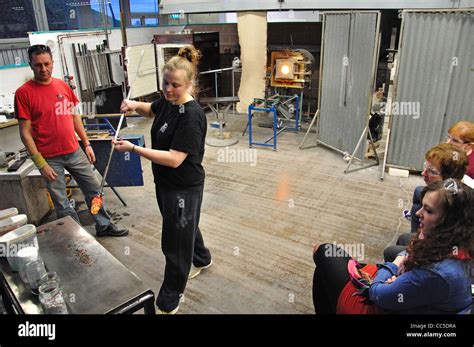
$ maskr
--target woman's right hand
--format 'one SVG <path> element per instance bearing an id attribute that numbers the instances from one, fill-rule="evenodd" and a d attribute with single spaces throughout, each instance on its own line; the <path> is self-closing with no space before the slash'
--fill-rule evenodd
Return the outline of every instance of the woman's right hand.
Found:
<path id="1" fill-rule="evenodd" d="M 120 109 L 122 113 L 126 113 L 128 112 L 135 111 L 138 105 L 138 102 L 130 100 L 123 100 L 121 104 L 121 105 Z"/>

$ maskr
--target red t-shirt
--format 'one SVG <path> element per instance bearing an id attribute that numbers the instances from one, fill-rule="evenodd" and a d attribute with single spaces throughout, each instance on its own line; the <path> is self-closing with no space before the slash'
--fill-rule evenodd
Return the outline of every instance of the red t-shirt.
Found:
<path id="1" fill-rule="evenodd" d="M 474 179 L 474 150 L 472 150 L 472 151 L 468 157 L 468 166 L 466 174 L 472 178 Z"/>
<path id="2" fill-rule="evenodd" d="M 59 79 L 53 78 L 52 82 L 47 85 L 40 84 L 31 80 L 23 84 L 15 93 L 15 111 L 17 119 L 31 120 L 31 132 L 38 151 L 46 158 L 72 153 L 78 149 L 78 141 L 75 134 L 74 127 L 74 121 L 71 110 L 79 101 L 69 86 L 63 81 Z"/>

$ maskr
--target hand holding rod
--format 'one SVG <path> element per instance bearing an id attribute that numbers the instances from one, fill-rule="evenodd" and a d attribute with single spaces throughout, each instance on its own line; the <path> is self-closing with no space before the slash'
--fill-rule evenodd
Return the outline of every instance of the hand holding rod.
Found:
<path id="1" fill-rule="evenodd" d="M 124 117 L 125 117 L 125 113 L 122 113 L 120 117 L 118 125 L 115 134 L 114 139 L 111 144 L 111 149 L 106 167 L 104 173 L 101 184 L 99 192 L 100 195 L 102 195 L 106 177 L 108 173 L 108 171 L 111 161 L 114 149 L 114 142 L 117 141 Z M 138 76 L 141 66 L 143 59 L 144 54 L 144 50 L 142 50 L 141 53 L 139 62 L 136 75 L 135 74 L 134 80 L 130 85 L 129 91 L 128 91 L 127 95 L 126 100 L 129 100 L 130 98 L 133 86 Z"/>

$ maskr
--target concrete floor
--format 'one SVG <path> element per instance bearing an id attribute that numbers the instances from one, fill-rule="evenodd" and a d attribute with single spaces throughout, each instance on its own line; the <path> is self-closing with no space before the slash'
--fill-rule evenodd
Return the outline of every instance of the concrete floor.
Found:
<path id="1" fill-rule="evenodd" d="M 314 313 L 312 301 L 312 280 L 314 268 L 312 257 L 312 245 L 327 242 L 352 246 L 364 262 L 381 262 L 383 249 L 396 240 L 398 234 L 409 229 L 409 223 L 401 218 L 403 208 L 409 207 L 414 187 L 423 183 L 420 175 L 403 178 L 386 176 L 384 181 L 379 181 L 381 165 L 348 174 L 343 173 L 346 163 L 340 154 L 321 146 L 304 150 L 297 148 L 305 134 L 283 133 L 278 138 L 278 151 L 257 147 L 257 162 L 221 162 L 225 149 L 207 146 L 204 161 L 206 172 L 206 184 L 200 225 L 205 241 L 213 256 L 215 265 L 188 283 L 179 314 L 229 313 L 308 314 Z M 123 238 L 100 238 L 100 243 L 158 294 L 164 271 L 164 257 L 161 251 L 161 217 L 156 203 L 150 163 L 142 158 L 143 172 L 145 183 L 144 187 L 126 187 L 117 189 L 129 205 L 123 208 L 118 198 L 106 188 L 106 204 L 115 221 L 130 227 L 130 236 Z M 248 136 L 240 136 L 246 122 L 245 115 L 228 116 L 226 131 L 234 131 L 240 142 L 228 149 L 248 151 Z M 147 147 L 151 144 L 149 133 L 152 120 L 132 118 L 128 120 L 129 127 L 123 133 L 144 134 Z M 84 205 L 80 205 L 82 220 L 88 230 L 93 232 L 93 226 Z M 255 127 L 256 141 L 271 136 L 271 129 Z M 75 198 L 83 201 L 81 193 L 76 191 Z M 215 120 L 212 115 L 208 115 L 208 122 Z M 233 159 L 231 150 L 227 159 Z M 213 136 L 210 129 L 207 136 Z"/>

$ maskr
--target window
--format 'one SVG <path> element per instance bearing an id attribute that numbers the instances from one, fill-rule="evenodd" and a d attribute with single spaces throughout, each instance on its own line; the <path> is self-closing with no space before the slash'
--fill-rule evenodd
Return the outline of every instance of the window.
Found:
<path id="1" fill-rule="evenodd" d="M 102 0 L 70 0 L 66 1 L 60 0 L 45 0 L 45 6 L 47 14 L 49 30 L 69 30 L 95 28 L 101 28 L 104 26 L 102 16 Z M 106 0 L 105 3 L 106 8 L 105 11 L 108 20 L 107 27 L 120 27 L 120 9 L 119 0 Z"/>
<path id="2" fill-rule="evenodd" d="M 158 26 L 158 0 L 129 0 L 131 17 L 131 23 L 132 27 L 149 26 Z"/>
<path id="3" fill-rule="evenodd" d="M 130 11 L 133 16 L 133 13 L 145 13 L 158 14 L 158 0 L 129 0 L 130 6 Z"/>
<path id="4" fill-rule="evenodd" d="M 107 27 L 112 27 L 112 23 L 113 23 L 113 27 L 120 27 L 120 0 L 106 0 L 105 3 L 107 16 L 109 20 L 109 26 Z M 91 0 L 91 8 L 96 11 L 100 13 L 101 11 L 100 0 Z"/>
<path id="5" fill-rule="evenodd" d="M 0 3 L 0 10 L 2 14 L 2 18 L 0 22 L 0 38 L 13 38 L 28 37 L 27 31 L 36 31 L 37 29 L 33 6 L 31 0 L 21 0 L 17 1 L 9 0 L 2 0 Z"/>
<path id="6" fill-rule="evenodd" d="M 158 26 L 158 18 L 145 18 L 145 26 Z"/>
<path id="7" fill-rule="evenodd" d="M 131 18 L 131 26 L 134 27 L 141 27 L 141 19 L 139 18 Z"/>
<path id="8" fill-rule="evenodd" d="M 38 16 L 47 20 L 49 30 L 69 30 L 92 29 L 103 28 L 103 11 L 107 15 L 107 28 L 120 28 L 120 0 L 40 0 L 44 2 L 44 7 L 40 5 Z M 28 37 L 28 32 L 32 32 L 45 29 L 39 28 L 36 21 L 35 12 L 34 1 L 30 0 L 0 0 L 0 11 L 2 18 L 0 21 L 0 39 L 15 38 L 24 38 Z M 158 14 L 159 8 L 159 0 L 127 0 L 131 14 L 132 27 L 155 26 L 159 24 Z"/>

